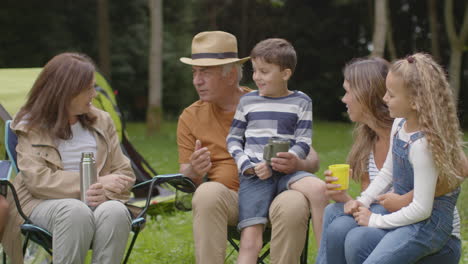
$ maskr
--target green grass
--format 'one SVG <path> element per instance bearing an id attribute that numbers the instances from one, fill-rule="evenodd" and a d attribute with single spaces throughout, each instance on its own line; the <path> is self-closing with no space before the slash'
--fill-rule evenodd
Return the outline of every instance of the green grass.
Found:
<path id="1" fill-rule="evenodd" d="M 174 211 L 170 213 L 159 215 L 155 218 L 148 219 L 148 224 L 141 234 L 136 243 L 134 251 L 130 258 L 130 263 L 195 263 L 192 230 L 192 218 L 191 213 Z M 139 151 L 159 173 L 173 173 L 178 171 L 176 139 L 176 122 L 169 122 L 164 124 L 160 133 L 151 137 L 146 137 L 144 124 L 138 123 L 132 123 L 128 125 L 127 130 L 131 141 Z M 352 141 L 352 125 L 344 123 L 315 122 L 314 127 L 313 145 L 319 154 L 320 160 L 320 171 L 316 174 L 322 177 L 323 170 L 331 164 L 344 162 Z M 462 233 L 463 245 L 461 264 L 468 264 L 468 207 L 462 205 L 468 204 L 468 181 L 462 185 L 462 192 L 458 202 L 458 206 L 462 219 Z M 309 246 L 308 263 L 314 263 L 317 250 L 313 236 L 312 230 L 309 236 Z M 350 192 L 354 196 L 359 193 L 359 186 L 355 183 L 351 183 Z M 233 253 L 225 263 L 235 263 L 237 254 Z M 229 245 L 227 255 L 233 251 Z M 466 135 L 464 140 L 468 139 Z"/>

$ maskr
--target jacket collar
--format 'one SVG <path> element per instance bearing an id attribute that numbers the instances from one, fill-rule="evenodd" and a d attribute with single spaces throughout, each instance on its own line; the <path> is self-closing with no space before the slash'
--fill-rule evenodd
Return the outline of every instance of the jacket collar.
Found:
<path id="1" fill-rule="evenodd" d="M 91 112 L 97 116 L 97 120 L 92 126 L 92 131 L 95 135 L 97 146 L 97 154 L 96 161 L 102 161 L 97 164 L 98 165 L 97 170 L 98 172 L 103 168 L 109 152 L 109 143 L 105 135 L 104 131 L 105 127 L 102 125 L 106 122 L 101 122 L 103 117 L 103 111 L 96 108 L 92 106 Z M 26 122 L 21 121 L 15 125 L 11 124 L 12 125 L 11 129 L 18 135 L 18 132 L 25 133 L 29 133 L 30 135 L 29 139 L 30 139 L 32 147 L 44 146 L 51 147 L 59 153 L 56 140 L 46 131 L 42 131 L 37 129 L 34 129 L 28 132 L 26 128 Z M 63 168 L 63 164 L 54 164 L 59 167 Z"/>

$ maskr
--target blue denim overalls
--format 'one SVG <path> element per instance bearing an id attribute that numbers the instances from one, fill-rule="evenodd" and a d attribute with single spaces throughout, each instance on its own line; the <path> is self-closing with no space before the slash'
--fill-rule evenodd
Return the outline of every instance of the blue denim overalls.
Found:
<path id="1" fill-rule="evenodd" d="M 410 225 L 388 230 L 388 232 L 382 239 L 377 246 L 368 257 L 364 263 L 411 263 L 415 262 L 421 257 L 438 251 L 443 247 L 450 237 L 452 231 L 453 215 L 460 188 L 457 190 L 434 199 L 432 214 L 428 219 Z M 409 151 L 412 143 L 424 137 L 423 132 L 417 132 L 411 135 L 409 143 L 399 139 L 398 134 L 406 120 L 403 119 L 399 124 L 393 139 L 392 153 L 393 157 L 393 184 L 394 192 L 401 195 L 405 194 L 414 189 L 414 173 L 413 168 L 409 160 Z"/>

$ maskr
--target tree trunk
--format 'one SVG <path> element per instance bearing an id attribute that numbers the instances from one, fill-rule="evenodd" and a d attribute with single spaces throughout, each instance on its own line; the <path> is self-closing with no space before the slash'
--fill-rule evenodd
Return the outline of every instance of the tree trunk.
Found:
<path id="1" fill-rule="evenodd" d="M 439 63 L 441 62 L 440 45 L 439 38 L 438 21 L 437 0 L 429 0 L 427 1 L 428 9 L 428 13 L 430 29 L 431 43 L 431 52 L 433 56 Z"/>
<path id="2" fill-rule="evenodd" d="M 449 41 L 451 48 L 451 53 L 449 69 L 449 78 L 450 84 L 453 90 L 454 99 L 458 102 L 459 96 L 460 84 L 463 50 L 464 52 L 464 46 L 467 42 L 468 38 L 468 4 L 465 5 L 465 10 L 464 14 L 463 21 L 459 35 L 457 34 L 454 21 L 453 8 L 453 0 L 446 0 L 444 9 L 445 17 L 446 30 L 448 35 Z"/>
<path id="3" fill-rule="evenodd" d="M 373 49 L 371 55 L 372 56 L 380 57 L 384 57 L 385 46 L 387 30 L 387 0 L 375 0 L 375 13 L 374 21 L 373 44 Z"/>
<path id="4" fill-rule="evenodd" d="M 109 7 L 108 0 L 97 0 L 98 32 L 98 64 L 100 72 L 108 79 L 110 80 L 111 76 L 110 47 L 110 32 L 109 11 Z"/>
<path id="5" fill-rule="evenodd" d="M 463 51 L 459 49 L 452 49 L 450 54 L 449 75 L 450 84 L 453 90 L 453 94 L 456 101 L 457 103 L 458 101 L 461 82 L 461 67 L 462 63 Z"/>
<path id="6" fill-rule="evenodd" d="M 162 46 L 163 33 L 162 29 L 163 25 L 162 12 L 162 0 L 149 0 L 150 18 L 151 23 L 150 32 L 150 43 L 149 66 L 149 81 L 148 104 L 147 112 L 146 116 L 147 134 L 150 135 L 160 130 L 162 121 Z"/>
<path id="7" fill-rule="evenodd" d="M 241 22 L 241 31 L 240 42 L 239 57 L 243 57 L 248 56 L 248 46 L 247 48 L 248 42 L 249 22 L 248 23 L 249 5 L 249 0 L 242 0 L 241 5 L 242 3 Z"/>
<path id="8" fill-rule="evenodd" d="M 387 10 L 386 14 L 387 26 L 388 30 L 387 31 L 387 42 L 389 54 L 392 61 L 397 59 L 398 57 L 394 40 L 393 35 L 393 29 L 392 25 L 391 18 L 389 3 L 385 3 L 387 4 Z"/>

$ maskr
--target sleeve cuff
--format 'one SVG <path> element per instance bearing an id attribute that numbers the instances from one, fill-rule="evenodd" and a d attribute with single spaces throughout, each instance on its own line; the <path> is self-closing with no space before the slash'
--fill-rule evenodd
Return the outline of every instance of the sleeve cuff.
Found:
<path id="1" fill-rule="evenodd" d="M 371 227 L 377 227 L 376 223 L 378 218 L 381 215 L 373 213 L 372 213 L 370 218 L 369 221 L 368 226 Z"/>
<path id="2" fill-rule="evenodd" d="M 367 208 L 369 208 L 369 207 L 372 202 L 372 200 L 371 200 L 365 196 L 359 196 L 355 199 L 360 202 Z"/>

